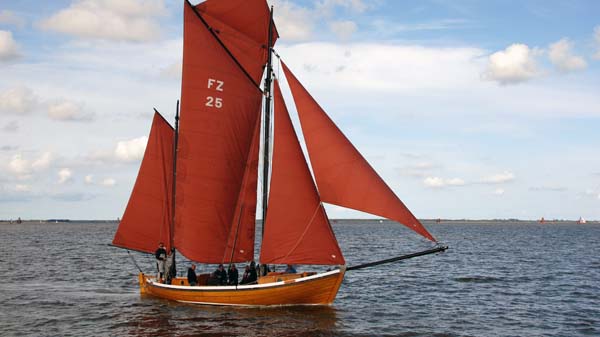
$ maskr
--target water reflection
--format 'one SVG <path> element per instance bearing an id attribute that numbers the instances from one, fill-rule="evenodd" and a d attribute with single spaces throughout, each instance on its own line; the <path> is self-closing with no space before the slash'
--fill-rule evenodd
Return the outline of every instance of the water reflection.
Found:
<path id="1" fill-rule="evenodd" d="M 149 296 L 140 296 L 140 303 L 135 310 L 128 310 L 131 316 L 125 319 L 123 324 L 116 328 L 125 335 L 136 336 L 210 336 L 214 337 L 229 336 L 320 336 L 338 335 L 338 319 L 335 307 L 327 306 L 298 306 L 276 307 L 228 307 L 197 305 L 157 299 Z"/>

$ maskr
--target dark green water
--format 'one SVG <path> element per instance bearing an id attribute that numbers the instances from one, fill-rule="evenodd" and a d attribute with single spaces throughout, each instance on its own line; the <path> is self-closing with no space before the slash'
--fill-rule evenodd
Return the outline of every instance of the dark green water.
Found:
<path id="1" fill-rule="evenodd" d="M 77 223 L 0 225 L 0 236 L 2 240 L 0 298 L 0 336 L 366 336 L 600 336 L 600 225 L 517 223 L 455 223 L 449 224 L 425 224 L 433 235 L 451 247 L 446 253 L 348 273 L 336 300 L 332 307 L 238 308 L 195 306 L 139 296 L 136 280 L 136 269 L 126 251 L 108 246 L 116 227 L 114 223 L 81 224 Z M 353 265 L 429 248 L 431 245 L 397 224 L 350 223 L 333 225 L 348 264 Z M 153 257 L 133 252 L 138 263 L 149 272 L 153 267 Z M 180 274 L 187 263 L 180 259 Z"/>

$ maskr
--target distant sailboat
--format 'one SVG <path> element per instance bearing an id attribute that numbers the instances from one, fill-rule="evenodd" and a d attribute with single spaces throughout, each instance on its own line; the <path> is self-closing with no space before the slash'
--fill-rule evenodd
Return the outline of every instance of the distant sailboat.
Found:
<path id="1" fill-rule="evenodd" d="M 585 224 L 588 222 L 582 217 L 581 216 L 577 222 L 579 224 Z"/>
<path id="2" fill-rule="evenodd" d="M 348 267 L 328 219 L 323 202 L 363 211 L 402 223 L 431 242 L 437 242 L 359 153 L 283 62 L 282 67 L 296 104 L 316 183 L 313 178 L 287 110 L 277 79 L 272 83 L 271 49 L 278 37 L 266 0 L 238 0 L 226 1 L 208 0 L 195 6 L 186 1 L 184 8 L 183 66 L 180 129 L 178 112 L 174 129 L 157 111 L 154 116 L 146 150 L 130 199 L 113 241 L 114 246 L 153 254 L 159 242 L 164 242 L 168 252 L 174 248 L 190 260 L 203 263 L 224 264 L 254 261 L 259 152 L 261 129 L 261 101 L 265 97 L 264 116 L 263 217 L 264 221 L 260 254 L 260 264 L 294 264 L 330 266 L 330 270 L 322 273 L 310 272 L 289 274 L 271 273 L 260 276 L 256 284 L 223 286 L 189 286 L 185 278 L 174 278 L 170 284 L 164 284 L 153 275 L 139 274 L 140 292 L 158 297 L 192 303 L 219 305 L 270 305 L 331 304 L 335 298 L 346 271 L 360 266 Z M 274 104 L 272 172 L 269 172 L 271 97 Z M 448 247 L 438 246 L 410 257 L 443 251 Z M 258 86 L 266 69 L 264 92 Z M 377 263 L 398 261 L 401 257 L 384 260 Z"/>
<path id="3" fill-rule="evenodd" d="M 542 218 L 538 221 L 541 225 L 542 224 L 546 223 L 546 219 L 545 221 L 544 217 L 540 217 Z"/>

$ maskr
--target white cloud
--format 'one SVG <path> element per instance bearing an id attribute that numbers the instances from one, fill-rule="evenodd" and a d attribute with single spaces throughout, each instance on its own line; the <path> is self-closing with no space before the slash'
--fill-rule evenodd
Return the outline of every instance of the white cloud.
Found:
<path id="1" fill-rule="evenodd" d="M 594 58 L 600 60 L 600 26 L 596 26 L 594 30 L 594 39 L 596 43 L 597 51 L 594 55 Z"/>
<path id="2" fill-rule="evenodd" d="M 89 174 L 91 175 L 86 175 L 84 178 L 84 182 L 89 185 L 94 183 L 93 175 Z"/>
<path id="3" fill-rule="evenodd" d="M 106 178 L 102 180 L 101 185 L 107 187 L 111 187 L 116 185 L 116 180 L 112 178 Z"/>
<path id="4" fill-rule="evenodd" d="M 497 189 L 493 191 L 494 196 L 495 195 L 498 195 L 499 196 L 504 194 L 505 192 L 506 191 L 502 188 L 497 188 Z"/>
<path id="5" fill-rule="evenodd" d="M 44 152 L 39 158 L 32 163 L 31 168 L 34 170 L 38 171 L 46 169 L 49 167 L 53 157 L 51 152 Z"/>
<path id="6" fill-rule="evenodd" d="M 70 101 L 64 100 L 59 102 L 53 103 L 48 106 L 48 115 L 51 119 L 65 121 L 89 121 L 93 120 L 94 116 L 94 112 L 85 111 L 82 104 Z"/>
<path id="7" fill-rule="evenodd" d="M 18 192 L 30 192 L 31 190 L 31 186 L 24 184 L 16 184 L 14 188 L 15 191 Z"/>
<path id="8" fill-rule="evenodd" d="M 141 160 L 143 156 L 146 146 L 148 139 L 146 136 L 141 137 L 125 141 L 119 141 L 114 151 L 114 155 L 118 160 L 126 162 L 131 162 Z"/>
<path id="9" fill-rule="evenodd" d="M 423 182 L 425 186 L 435 188 L 441 188 L 449 186 L 463 186 L 465 185 L 465 181 L 463 179 L 457 178 L 446 179 L 438 177 L 426 177 Z"/>
<path id="10" fill-rule="evenodd" d="M 297 5 L 288 1 L 274 0 L 269 2 L 274 5 L 275 9 L 274 14 L 278 32 L 282 36 L 287 40 L 297 41 L 300 40 L 305 40 L 311 37 L 315 20 L 314 14 L 308 9 Z"/>
<path id="11" fill-rule="evenodd" d="M 22 18 L 18 16 L 13 12 L 8 10 L 0 10 L 0 24 L 5 24 L 17 26 L 17 27 L 22 28 L 25 26 L 25 20 Z"/>
<path id="12" fill-rule="evenodd" d="M 58 12 L 39 23 L 43 29 L 55 31 L 82 38 L 102 39 L 120 41 L 132 41 L 137 42 L 155 40 L 160 34 L 160 26 L 155 20 L 157 16 L 165 15 L 167 11 L 162 0 L 85 0 L 73 2 L 69 7 Z"/>
<path id="13" fill-rule="evenodd" d="M 19 51 L 19 46 L 12 36 L 12 33 L 9 31 L 0 30 L 0 62 L 13 60 L 19 58 L 21 55 Z"/>
<path id="14" fill-rule="evenodd" d="M 364 12 L 368 8 L 366 4 L 361 0 L 321 0 L 317 2 L 316 9 L 319 12 L 329 15 L 333 12 L 336 7 L 341 7 L 352 11 L 358 13 Z"/>
<path id="15" fill-rule="evenodd" d="M 25 159 L 23 159 L 21 154 L 15 154 L 12 158 L 8 165 L 9 170 L 13 173 L 20 176 L 26 175 L 30 173 L 31 171 L 31 166 L 29 162 Z"/>
<path id="16" fill-rule="evenodd" d="M 58 182 L 59 184 L 63 184 L 71 181 L 72 179 L 72 170 L 68 168 L 62 168 L 62 169 L 58 171 L 58 178 L 59 176 Z"/>
<path id="17" fill-rule="evenodd" d="M 357 29 L 356 23 L 348 20 L 349 21 L 335 21 L 330 23 L 330 30 L 341 40 L 348 40 Z"/>
<path id="18" fill-rule="evenodd" d="M 162 78 L 171 79 L 180 79 L 182 75 L 182 63 L 183 62 L 179 61 L 177 62 L 172 64 L 165 68 L 164 68 L 160 71 L 160 75 Z"/>
<path id="19" fill-rule="evenodd" d="M 38 99 L 31 89 L 24 87 L 18 87 L 10 89 L 0 93 L 0 111 L 11 113 L 22 114 L 30 112 L 38 106 Z"/>
<path id="20" fill-rule="evenodd" d="M 526 44 L 513 44 L 504 50 L 490 55 L 487 70 L 483 75 L 484 79 L 495 81 L 503 85 L 514 84 L 532 79 L 540 74 L 535 57 L 539 52 L 535 50 L 531 50 Z"/>
<path id="21" fill-rule="evenodd" d="M 515 180 L 515 176 L 512 172 L 506 171 L 503 172 L 498 174 L 496 174 L 485 177 L 482 179 L 482 183 L 492 184 L 496 184 L 509 182 Z"/>
<path id="22" fill-rule="evenodd" d="M 587 67 L 586 61 L 581 57 L 572 54 L 571 49 L 573 44 L 566 38 L 564 38 L 550 45 L 548 54 L 551 61 L 559 71 L 566 72 L 584 69 Z"/>
<path id="23" fill-rule="evenodd" d="M 31 179 L 31 173 L 43 171 L 49 167 L 52 160 L 52 152 L 44 152 L 36 159 L 32 162 L 29 160 L 23 158 L 22 154 L 15 154 L 9 162 L 8 165 L 8 170 L 12 173 L 17 176 L 18 179 L 22 180 Z"/>

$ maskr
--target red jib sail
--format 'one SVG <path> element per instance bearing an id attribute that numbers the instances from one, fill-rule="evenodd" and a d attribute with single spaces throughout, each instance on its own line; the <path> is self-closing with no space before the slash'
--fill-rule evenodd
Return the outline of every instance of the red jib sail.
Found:
<path id="1" fill-rule="evenodd" d="M 245 69 L 256 83 L 260 83 L 268 53 L 268 37 L 270 14 L 266 1 L 262 0 L 208 0 L 196 6 L 196 8 L 219 38 Z M 277 30 L 273 29 L 272 45 L 274 45 L 277 38 Z"/>
<path id="2" fill-rule="evenodd" d="M 223 262 L 234 261 L 250 261 L 254 259 L 255 227 L 257 196 L 257 190 L 260 136 L 260 118 L 257 118 L 251 147 L 242 183 L 241 193 L 239 194 L 232 223 L 231 225 L 226 248 L 223 258 Z"/>
<path id="3" fill-rule="evenodd" d="M 176 195 L 175 246 L 185 256 L 196 261 L 208 263 L 222 263 L 227 249 L 227 245 L 232 228 L 240 194 L 245 192 L 243 182 L 249 157 L 252 152 L 252 144 L 256 123 L 259 117 L 262 93 L 203 23 L 190 5 L 184 5 L 184 44 L 181 101 L 181 126 L 180 130 L 176 182 Z M 234 262 L 242 261 L 235 257 Z"/>
<path id="4" fill-rule="evenodd" d="M 126 209 L 112 243 L 116 246 L 150 253 L 155 251 L 159 242 L 163 242 L 168 249 L 170 249 L 170 225 L 172 221 L 172 198 L 173 162 L 174 130 L 159 113 L 155 113 L 147 145 L 137 178 Z"/>
<path id="5" fill-rule="evenodd" d="M 387 185 L 339 129 L 286 66 L 282 61 L 283 68 L 291 90 L 298 112 L 311 163 L 321 198 L 325 202 L 362 211 L 397 221 L 410 228 L 431 241 L 436 241 L 433 237 Z"/>
<path id="6" fill-rule="evenodd" d="M 303 154 L 288 113 L 277 81 L 275 81 L 274 104 L 274 138 L 271 183 L 264 235 L 261 251 L 261 263 L 290 264 L 308 264 L 341 265 L 345 262 L 320 200 L 309 169 Z"/>

